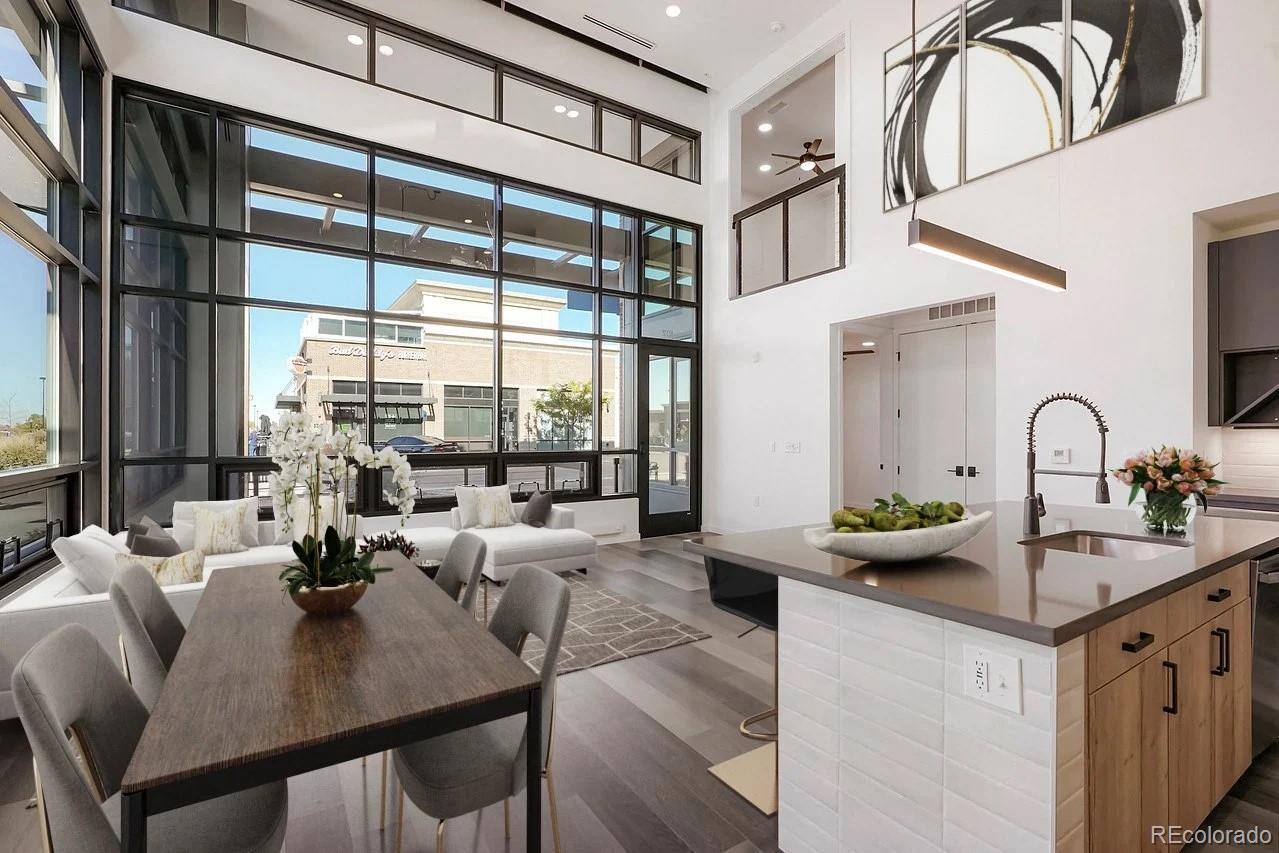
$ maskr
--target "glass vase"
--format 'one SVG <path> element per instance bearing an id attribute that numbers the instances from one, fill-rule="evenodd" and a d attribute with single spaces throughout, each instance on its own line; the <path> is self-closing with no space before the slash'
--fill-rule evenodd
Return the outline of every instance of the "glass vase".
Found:
<path id="1" fill-rule="evenodd" d="M 1145 502 L 1137 506 L 1144 525 L 1150 532 L 1163 535 L 1184 535 L 1198 509 L 1194 497 L 1186 497 L 1177 492 L 1155 492 L 1145 494 Z"/>

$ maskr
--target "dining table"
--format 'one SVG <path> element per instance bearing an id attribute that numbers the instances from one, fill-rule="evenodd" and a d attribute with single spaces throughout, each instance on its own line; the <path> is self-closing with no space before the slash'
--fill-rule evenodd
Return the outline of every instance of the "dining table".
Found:
<path id="1" fill-rule="evenodd" d="M 279 581 L 280 565 L 227 568 L 211 572 L 161 693 L 122 779 L 121 843 L 125 853 L 144 853 L 149 816 L 513 715 L 527 713 L 527 851 L 541 850 L 541 681 L 535 672 L 399 552 L 379 552 L 376 562 L 383 569 L 353 609 L 337 616 L 310 616 L 293 603 Z"/>

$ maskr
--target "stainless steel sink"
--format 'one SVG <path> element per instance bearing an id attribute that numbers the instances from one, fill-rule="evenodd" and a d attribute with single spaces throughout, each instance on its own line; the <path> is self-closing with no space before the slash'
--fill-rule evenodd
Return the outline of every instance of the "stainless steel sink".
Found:
<path id="1" fill-rule="evenodd" d="M 1069 531 L 1023 540 L 1019 544 L 1033 547 L 1128 560 L 1147 560 L 1175 553 L 1191 543 L 1185 542 L 1088 531 Z"/>

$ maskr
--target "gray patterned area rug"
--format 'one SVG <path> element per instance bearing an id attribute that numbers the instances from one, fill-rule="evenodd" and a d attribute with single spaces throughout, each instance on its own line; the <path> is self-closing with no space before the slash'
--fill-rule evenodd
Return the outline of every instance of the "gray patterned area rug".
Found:
<path id="1" fill-rule="evenodd" d="M 561 675 L 599 665 L 642 655 L 708 638 L 708 634 L 597 584 L 577 572 L 560 575 L 570 586 L 570 608 L 558 669 Z M 540 641 L 530 636 L 522 655 L 523 659 L 535 667 L 540 665 L 544 649 Z M 503 588 L 489 583 L 489 616 L 494 613 L 503 593 Z M 477 618 L 482 619 L 482 607 L 477 607 Z"/>

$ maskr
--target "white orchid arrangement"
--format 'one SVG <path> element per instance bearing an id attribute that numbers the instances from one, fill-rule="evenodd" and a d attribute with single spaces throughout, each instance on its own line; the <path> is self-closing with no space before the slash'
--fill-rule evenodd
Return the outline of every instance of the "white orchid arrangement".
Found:
<path id="1" fill-rule="evenodd" d="M 281 416 L 270 441 L 271 458 L 280 470 L 270 475 L 269 482 L 277 519 L 281 521 L 283 535 L 292 536 L 296 520 L 296 509 L 300 499 L 307 503 L 307 533 L 316 540 L 324 539 L 325 496 L 332 498 L 332 518 L 330 524 L 344 540 L 355 536 L 355 514 L 350 504 L 360 469 L 391 469 L 394 491 L 384 491 L 385 499 L 399 509 L 402 523 L 410 517 L 414 508 L 416 490 L 409 461 L 389 446 L 375 452 L 370 446 L 361 442 L 358 430 L 334 431 L 329 423 L 315 421 L 306 413 L 286 413 Z"/>

